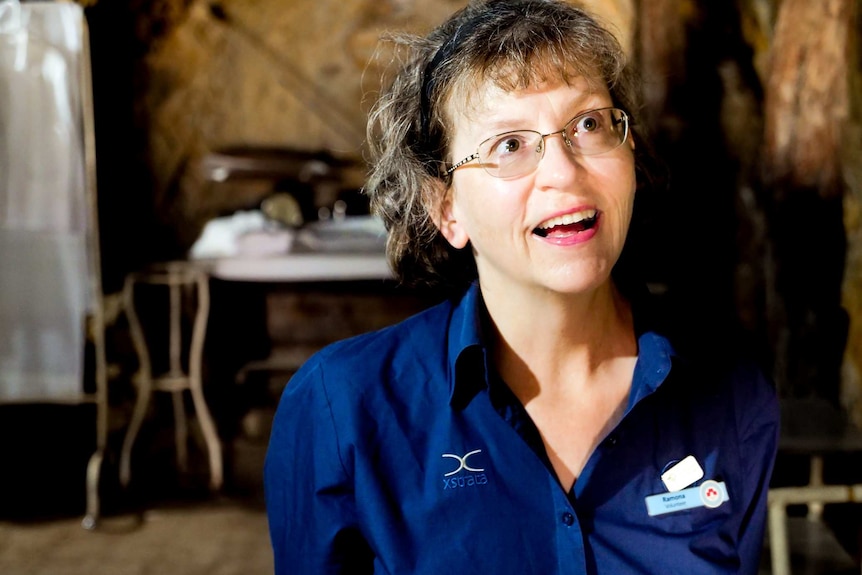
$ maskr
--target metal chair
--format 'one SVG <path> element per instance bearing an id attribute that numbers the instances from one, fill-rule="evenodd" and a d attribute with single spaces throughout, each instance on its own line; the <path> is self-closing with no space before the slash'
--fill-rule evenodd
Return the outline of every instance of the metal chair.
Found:
<path id="1" fill-rule="evenodd" d="M 782 403 L 782 430 L 779 445 L 779 455 L 803 455 L 809 459 L 809 480 L 807 485 L 799 486 L 773 487 L 768 492 L 768 531 L 771 560 L 771 574 L 776 575 L 791 575 L 791 549 L 787 509 L 790 505 L 806 505 L 809 511 L 806 520 L 806 531 L 809 537 L 818 536 L 817 530 L 824 533 L 829 530 L 822 522 L 823 504 L 838 504 L 862 501 L 862 484 L 827 485 L 823 479 L 824 455 L 862 453 L 862 432 L 849 421 L 843 412 L 822 399 L 806 399 L 796 400 L 784 399 Z"/>
<path id="2" fill-rule="evenodd" d="M 174 415 L 177 464 L 181 471 L 187 470 L 188 461 L 188 429 L 184 392 L 189 390 L 208 453 L 210 472 L 210 487 L 214 490 L 220 489 L 223 482 L 222 453 L 217 429 L 206 403 L 202 387 L 202 357 L 209 310 L 209 295 L 208 276 L 203 270 L 187 262 L 169 262 L 144 271 L 129 274 L 125 281 L 123 297 L 133 343 L 139 360 L 139 366 L 134 378 L 137 388 L 137 396 L 132 417 L 122 446 L 120 462 L 120 484 L 127 487 L 131 479 L 130 465 L 131 453 L 136 437 L 145 418 L 152 391 L 172 393 Z M 167 368 L 154 375 L 150 346 L 164 339 L 151 337 L 148 342 L 136 308 L 141 298 L 135 295 L 145 286 L 152 288 L 167 288 L 169 302 Z M 194 300 L 195 306 L 190 337 L 184 337 L 182 327 L 184 301 Z M 184 299 L 184 290 L 195 295 Z"/>

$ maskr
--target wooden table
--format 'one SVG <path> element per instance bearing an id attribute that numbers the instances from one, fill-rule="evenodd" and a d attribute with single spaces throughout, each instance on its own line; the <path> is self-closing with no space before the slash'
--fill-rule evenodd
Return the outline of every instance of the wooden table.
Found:
<path id="1" fill-rule="evenodd" d="M 286 282 L 290 283 L 334 281 L 389 280 L 393 278 L 384 253 L 296 252 L 276 256 L 258 257 L 232 257 L 198 261 L 206 269 L 210 276 L 221 280 L 251 282 Z"/>

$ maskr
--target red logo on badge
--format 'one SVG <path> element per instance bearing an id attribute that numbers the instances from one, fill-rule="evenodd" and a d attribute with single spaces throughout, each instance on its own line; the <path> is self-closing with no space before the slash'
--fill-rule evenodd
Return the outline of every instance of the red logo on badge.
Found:
<path id="1" fill-rule="evenodd" d="M 717 481 L 709 480 L 700 485 L 700 496 L 703 503 L 706 507 L 713 508 L 720 506 L 723 503 L 724 499 L 721 486 Z"/>

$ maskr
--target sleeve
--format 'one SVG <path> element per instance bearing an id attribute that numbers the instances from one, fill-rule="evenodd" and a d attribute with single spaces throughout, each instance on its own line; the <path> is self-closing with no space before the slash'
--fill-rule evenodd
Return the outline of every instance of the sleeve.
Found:
<path id="1" fill-rule="evenodd" d="M 337 431 L 330 401 L 326 392 L 322 366 L 317 363 L 302 368 L 290 381 L 283 394 L 276 412 L 264 467 L 264 490 L 276 575 L 347 575 L 373 573 L 373 555 L 359 531 L 352 479 L 346 470 L 339 448 Z"/>
<path id="2" fill-rule="evenodd" d="M 737 382 L 736 407 L 739 435 L 739 453 L 746 484 L 746 508 L 740 524 L 738 551 L 741 562 L 740 575 L 757 575 L 765 531 L 769 485 L 777 453 L 780 428 L 780 414 L 778 397 L 773 383 L 765 377 L 761 371 L 755 368 L 743 370 Z"/>

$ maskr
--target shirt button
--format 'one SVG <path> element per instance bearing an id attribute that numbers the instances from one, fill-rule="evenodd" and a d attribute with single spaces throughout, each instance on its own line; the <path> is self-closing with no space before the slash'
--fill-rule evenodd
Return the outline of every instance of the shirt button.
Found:
<path id="1" fill-rule="evenodd" d="M 605 442 L 604 442 L 606 447 L 611 448 L 616 446 L 619 440 L 617 435 L 616 434 L 612 434 L 606 438 Z"/>
<path id="2" fill-rule="evenodd" d="M 574 524 L 575 519 L 573 514 L 569 512 L 565 512 L 562 516 L 562 521 L 566 526 L 570 526 Z"/>

